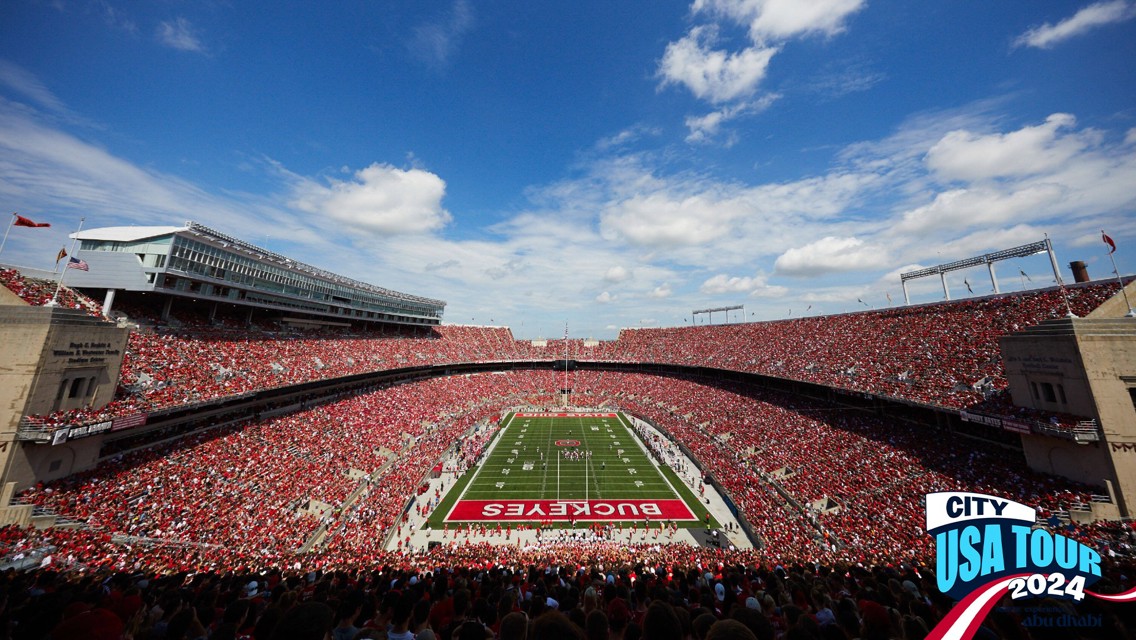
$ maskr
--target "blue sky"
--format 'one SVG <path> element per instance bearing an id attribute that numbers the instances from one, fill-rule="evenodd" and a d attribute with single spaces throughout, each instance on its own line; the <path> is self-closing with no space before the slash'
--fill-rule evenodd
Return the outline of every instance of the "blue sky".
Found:
<path id="1" fill-rule="evenodd" d="M 87 227 L 178 224 L 191 219 L 320 267 L 387 287 L 447 300 L 446 322 L 509 325 L 520 338 L 562 334 L 613 338 L 620 327 L 683 325 L 694 309 L 744 304 L 747 320 L 850 311 L 902 301 L 898 273 L 1051 237 L 1062 265 L 1085 259 L 1094 278 L 1112 272 L 1099 230 L 1116 238 L 1121 272 L 1136 269 L 1136 0 L 1056 1 L 729 0 L 543 3 L 458 1 L 313 3 L 9 1 L 0 6 L 0 203 L 52 229 L 13 229 L 0 261 L 47 269 L 82 215 Z M 1046 257 L 1036 256 L 997 265 L 1002 289 L 1053 281 Z M 951 276 L 954 297 L 990 292 L 984 268 Z M 931 278 L 911 286 L 913 302 L 941 299 L 938 281 Z"/>

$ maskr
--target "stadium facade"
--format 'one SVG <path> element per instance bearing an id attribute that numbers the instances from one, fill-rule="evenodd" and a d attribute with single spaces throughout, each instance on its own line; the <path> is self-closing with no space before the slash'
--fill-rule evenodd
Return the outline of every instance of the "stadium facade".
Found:
<path id="1" fill-rule="evenodd" d="M 88 270 L 69 270 L 65 283 L 73 288 L 104 291 L 104 315 L 111 311 L 118 292 L 159 293 L 167 297 L 162 316 L 167 317 L 176 301 L 208 302 L 214 310 L 218 304 L 235 304 L 248 308 L 250 321 L 255 309 L 298 312 L 305 316 L 292 321 L 311 325 L 332 324 L 353 320 L 430 326 L 440 324 L 446 302 L 404 293 L 350 279 L 294 260 L 227 235 L 194 222 L 187 222 L 184 226 L 114 227 L 86 230 L 72 236 L 81 242 L 78 257 L 90 265 Z"/>
<path id="2" fill-rule="evenodd" d="M 117 300 L 137 304 L 143 299 L 163 322 L 188 310 L 209 321 L 242 318 L 247 324 L 269 322 L 293 329 L 351 329 L 380 327 L 432 331 L 440 324 L 445 303 L 343 278 L 192 223 L 179 227 L 128 227 L 93 229 L 76 235 L 88 271 L 66 270 L 66 285 L 102 299 L 104 321 L 74 309 L 31 306 L 0 286 L 0 361 L 5 362 L 0 400 L 0 452 L 5 490 L 0 499 L 5 506 L 15 490 L 90 469 L 108 457 L 104 445 L 150 431 L 188 433 L 212 423 L 298 410 L 309 398 L 349 393 L 366 385 L 470 372 L 563 366 L 559 350 L 551 349 L 543 363 L 521 355 L 515 344 L 504 344 L 472 361 L 383 363 L 370 372 L 225 397 L 156 411 L 101 416 L 99 411 L 115 394 L 131 331 L 145 331 L 116 310 Z M 709 365 L 685 366 L 655 362 L 615 363 L 577 353 L 580 368 L 636 369 L 651 374 L 714 377 L 814 395 L 853 411 L 867 411 L 1020 448 L 1031 468 L 1108 488 L 1108 495 L 1073 517 L 1086 521 L 1136 516 L 1136 333 L 1136 321 L 1123 317 L 1126 310 L 1114 297 L 1084 319 L 1056 319 L 1000 338 L 1007 380 L 1015 406 L 1007 415 L 910 402 L 815 383 L 807 378 L 773 377 Z M 1073 428 L 1049 427 L 1035 417 L 1050 411 L 1082 418 Z M 0 509 L 0 522 L 30 522 L 31 512 L 20 505 Z M 84 420 L 52 422 L 42 418 L 81 408 L 87 411 Z M 1031 418 L 1014 418 L 1019 409 Z M 1126 288 L 1136 294 L 1136 282 Z"/>
<path id="3" fill-rule="evenodd" d="M 1088 319 L 1066 318 L 1050 320 L 999 339 L 1010 393 L 1016 406 L 1086 417 L 1081 430 L 1085 437 L 1077 437 L 1075 427 L 1073 439 L 1057 438 L 1031 432 L 1022 434 L 1022 445 L 1028 464 L 1037 470 L 1091 484 L 1105 483 L 1114 504 L 1098 504 L 1096 516 L 1111 519 L 1136 516 L 1136 320 L 1124 316 L 1125 307 L 1107 302 Z M 1013 422 L 1002 419 L 1001 429 L 1014 429 Z"/>

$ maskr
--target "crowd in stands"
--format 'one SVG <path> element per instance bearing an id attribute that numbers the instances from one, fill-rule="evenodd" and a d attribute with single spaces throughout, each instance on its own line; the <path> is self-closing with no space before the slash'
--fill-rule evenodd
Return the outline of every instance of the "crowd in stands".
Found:
<path id="1" fill-rule="evenodd" d="M 43 566 L 32 579 L 57 581 L 58 590 L 29 588 L 10 573 L 0 589 L 20 594 L 3 616 L 38 611 L 48 593 L 68 594 L 66 602 L 106 608 L 107 585 L 72 577 L 87 572 L 126 571 L 145 604 L 146 615 L 119 617 L 144 637 L 171 620 L 165 604 L 187 592 L 210 601 L 200 608 L 179 600 L 183 619 L 191 608 L 202 628 L 219 627 L 252 579 L 277 581 L 242 621 L 252 629 L 286 595 L 338 605 L 359 585 L 377 584 L 354 621 L 386 626 L 394 614 L 393 583 L 403 594 L 442 575 L 483 576 L 510 566 L 523 576 L 509 578 L 524 593 L 538 594 L 543 578 L 522 568 L 548 569 L 542 587 L 559 605 L 515 603 L 519 610 L 574 609 L 585 584 L 572 578 L 601 572 L 602 598 L 629 587 L 628 609 L 645 615 L 655 597 L 636 595 L 631 575 L 658 577 L 651 586 L 678 592 L 665 598 L 674 611 L 705 606 L 716 619 L 734 617 L 730 602 L 714 601 L 716 583 L 742 594 L 754 573 L 767 596 L 770 573 L 784 582 L 795 575 L 813 587 L 779 592 L 768 610 L 763 595 L 757 605 L 776 632 L 785 634 L 803 618 L 819 622 L 827 594 L 831 613 L 844 598 L 831 578 L 867 572 L 843 588 L 851 596 L 892 591 L 890 580 L 909 580 L 935 603 L 925 569 L 935 552 L 924 530 L 922 497 L 931 491 L 962 490 L 996 494 L 1037 507 L 1042 521 L 1103 490 L 1033 473 L 1013 451 L 928 436 L 927 427 L 841 410 L 800 397 L 635 373 L 573 372 L 569 383 L 578 404 L 621 408 L 649 420 L 687 449 L 735 505 L 761 544 L 754 550 L 694 549 L 682 544 L 558 543 L 533 548 L 454 541 L 438 549 L 390 550 L 424 479 L 453 443 L 471 435 L 459 464 L 472 465 L 492 433 L 491 421 L 511 406 L 555 404 L 564 372 L 516 371 L 444 378 L 389 387 L 310 407 L 300 413 L 211 428 L 154 448 L 125 452 L 96 469 L 26 491 L 19 498 L 82 524 L 78 529 L 0 529 L 0 547 L 8 559 L 36 558 Z M 614 342 L 550 341 L 544 346 L 514 340 L 507 328 L 449 326 L 369 332 L 353 329 L 290 330 L 187 317 L 167 324 L 149 320 L 132 333 L 118 396 L 100 411 L 42 416 L 48 426 L 147 412 L 282 386 L 385 369 L 449 363 L 560 358 L 695 365 L 747 371 L 952 408 L 1012 409 L 996 394 L 1006 386 L 996 338 L 1067 312 L 1062 291 L 1048 290 L 923 306 L 785 321 L 664 329 L 625 330 Z M 1126 522 L 1079 526 L 1061 521 L 1060 531 L 1102 551 L 1116 580 L 1131 565 L 1136 533 Z M 1114 283 L 1068 287 L 1068 303 L 1082 317 L 1116 291 Z M 55 287 L 0 270 L 0 281 L 31 304 L 43 304 Z M 844 638 L 869 615 L 862 603 L 848 610 Z M 943 613 L 913 614 L 898 601 L 887 605 L 932 626 Z M 704 568 L 715 576 L 692 587 Z M 137 589 L 139 580 L 169 588 Z M 725 579 L 729 572 L 745 574 L 747 581 Z M 387 565 L 381 581 L 369 571 Z M 198 583 L 177 572 L 199 572 Z M 502 619 L 478 615 L 490 627 Z M 502 594 L 484 592 L 487 605 Z M 819 566 L 846 569 L 820 574 Z"/>
<path id="2" fill-rule="evenodd" d="M 159 547 L 145 557 L 148 565 L 167 570 L 286 566 L 298 558 L 314 566 L 339 568 L 378 561 L 399 537 L 422 482 L 455 442 L 469 435 L 469 449 L 455 458 L 465 465 L 491 434 L 490 420 L 509 407 L 554 401 L 547 371 L 518 371 L 434 379 L 384 388 L 284 416 L 208 430 L 159 447 L 122 454 L 97 469 L 24 492 L 20 498 L 101 531 Z M 931 491 L 964 490 L 997 494 L 1037 507 L 1043 519 L 1077 504 L 1087 504 L 1098 489 L 1030 472 L 1019 454 L 927 436 L 927 429 L 768 391 L 702 385 L 689 380 L 629 373 L 575 372 L 570 384 L 582 390 L 574 399 L 590 406 L 618 407 L 645 418 L 691 452 L 704 471 L 738 507 L 762 544 L 754 557 L 770 561 L 853 561 L 867 563 L 919 563 L 933 557 L 932 539 L 923 532 L 922 496 Z M 1074 534 L 1095 548 L 1128 549 L 1130 530 L 1102 532 L 1082 526 Z M 83 561 L 102 566 L 130 561 L 119 551 L 107 557 L 88 557 Z M 314 552 L 297 553 L 316 533 L 323 533 Z"/>
<path id="3" fill-rule="evenodd" d="M 201 567 L 204 562 L 278 564 L 291 557 L 322 524 L 334 527 L 332 551 L 360 539 L 359 545 L 380 545 L 415 489 L 446 448 L 470 429 L 476 420 L 499 412 L 499 402 L 526 402 L 528 398 L 513 392 L 507 376 L 490 375 L 443 378 L 376 390 L 289 415 L 207 430 L 162 446 L 122 454 L 94 470 L 24 492 L 21 499 L 103 531 L 144 540 L 148 545 L 172 542 L 147 557 L 168 563 L 170 569 Z"/>
<path id="4" fill-rule="evenodd" d="M 308 331 L 217 326 L 201 323 L 180 323 L 176 328 L 167 326 L 135 330 L 131 333 L 115 399 L 104 407 L 69 411 L 35 417 L 45 428 L 61 424 L 80 424 L 188 405 L 269 389 L 381 370 L 461 362 L 481 362 L 504 358 L 493 351 L 503 340 L 513 341 L 506 328 L 447 326 L 426 330 L 391 330 L 358 336 L 341 330 Z"/>
<path id="5" fill-rule="evenodd" d="M 662 552 L 647 552 L 626 561 L 561 562 L 547 553 L 513 552 L 505 562 L 484 566 L 423 553 L 416 567 L 398 563 L 342 571 L 284 570 L 155 574 L 148 572 L 59 574 L 48 571 L 4 575 L 0 590 L 5 606 L 0 615 L 7 636 L 16 640 L 120 640 L 198 639 L 308 640 L 373 638 L 432 640 L 711 640 L 849 640 L 922 640 L 948 615 L 954 603 L 937 591 L 933 572 L 912 567 L 863 567 L 853 564 L 777 565 L 723 562 L 693 554 L 678 559 Z M 989 614 L 978 637 L 1051 639 L 1130 638 L 1131 621 L 1124 606 L 1091 599 L 1076 606 L 1049 600 L 1045 619 L 1092 615 L 1100 623 L 1079 628 L 1033 625 L 1010 607 Z M 1127 585 L 1107 577 L 1098 588 L 1111 593 Z"/>
<path id="6" fill-rule="evenodd" d="M 998 341 L 999 337 L 1070 313 L 1083 317 L 1117 292 L 1119 284 L 1105 282 L 924 305 L 777 321 L 672 328 L 624 329 L 617 340 L 579 349 L 580 359 L 665 363 L 720 368 L 804 381 L 942 407 L 964 409 L 1007 387 Z"/>
<path id="7" fill-rule="evenodd" d="M 354 334 L 342 329 L 296 331 L 270 327 L 249 327 L 192 317 L 171 324 L 151 323 L 131 335 L 117 399 L 102 409 L 41 417 L 45 424 L 92 421 L 194 403 L 271 388 L 365 372 L 418 365 L 560 357 L 566 352 L 576 359 L 666 363 L 718 367 L 790 378 L 946 407 L 963 408 L 982 401 L 1006 387 L 996 339 L 1000 336 L 1067 313 L 1065 299 L 1074 313 L 1083 316 L 1115 292 L 1116 284 L 1102 283 L 930 305 L 780 321 L 661 329 L 624 330 L 616 341 L 585 344 L 578 340 L 550 340 L 542 347 L 513 339 L 507 328 L 451 326 Z M 31 304 L 44 304 L 54 292 L 54 283 L 23 277 L 13 270 L 0 271 L 3 283 Z M 64 288 L 64 305 L 96 311 L 99 305 Z"/>
<path id="8" fill-rule="evenodd" d="M 79 310 L 96 317 L 101 315 L 101 306 L 86 296 L 67 287 L 58 287 L 58 281 L 25 276 L 15 269 L 0 268 L 0 285 L 5 287 L 31 306 L 43 306 L 55 299 L 58 306 L 62 308 Z"/>
<path id="9" fill-rule="evenodd" d="M 108 406 L 30 417 L 44 428 L 65 424 L 82 424 L 199 403 L 261 390 L 388 369 L 467 362 L 570 358 L 588 361 L 650 362 L 723 368 L 797 380 L 953 409 L 974 407 L 1001 414 L 1073 425 L 1079 418 L 1024 411 L 1009 404 L 997 337 L 1067 314 L 1066 299 L 1072 312 L 1083 317 L 1116 292 L 1116 283 L 1096 283 L 943 303 L 778 321 L 656 329 L 626 329 L 613 341 L 551 340 L 540 343 L 515 340 L 508 328 L 447 325 L 431 328 L 374 329 L 336 328 L 298 330 L 275 325 L 261 326 L 195 316 L 192 310 L 179 310 L 180 318 L 158 323 L 143 310 L 127 309 L 141 326 L 131 334 L 115 399 Z"/>
<path id="10" fill-rule="evenodd" d="M 868 563 L 930 557 L 933 541 L 922 531 L 922 496 L 933 491 L 963 490 L 991 492 L 1036 506 L 1044 518 L 1078 503 L 1088 503 L 1093 492 L 1103 491 L 1031 472 L 1019 455 L 969 442 L 949 447 L 927 437 L 927 428 L 846 411 L 767 391 L 733 391 L 664 377 L 610 373 L 579 375 L 598 379 L 581 383 L 598 396 L 615 398 L 621 407 L 651 420 L 689 448 L 746 514 L 755 530 L 775 548 L 789 549 L 792 557 L 851 558 Z"/>
<path id="11" fill-rule="evenodd" d="M 10 614 L 36 615 L 51 601 L 51 625 L 65 625 L 62 612 L 81 601 L 68 615 L 118 606 L 104 583 L 78 577 L 113 572 L 131 576 L 127 590 L 147 603 L 145 614 L 119 617 L 140 638 L 168 623 L 167 590 L 148 591 L 138 583 L 170 586 L 171 591 L 208 591 L 209 610 L 195 612 L 203 628 L 217 634 L 231 605 L 260 597 L 265 608 L 295 590 L 299 599 L 313 599 L 323 583 L 331 605 L 342 604 L 330 594 L 375 582 L 371 602 L 352 618 L 357 630 L 390 626 L 394 613 L 378 615 L 391 588 L 406 592 L 439 576 L 481 576 L 481 589 L 492 572 L 517 571 L 518 607 L 535 619 L 546 609 L 559 609 L 570 619 L 584 586 L 600 572 L 598 595 L 643 583 L 668 590 L 667 596 L 624 595 L 630 611 L 645 615 L 653 600 L 665 600 L 674 611 L 704 608 L 717 619 L 735 618 L 782 638 L 800 624 L 817 637 L 852 638 L 876 609 L 858 596 L 876 592 L 890 612 L 890 632 L 901 638 L 904 615 L 920 617 L 919 633 L 934 626 L 950 604 L 934 591 L 931 539 L 922 531 L 922 494 L 938 490 L 973 490 L 1001 495 L 1038 507 L 1043 519 L 1071 503 L 1086 501 L 1093 488 L 1034 474 L 1009 453 L 927 436 L 926 427 L 916 428 L 768 391 L 703 385 L 690 380 L 617 372 L 573 372 L 569 381 L 580 404 L 626 409 L 651 421 L 688 450 L 738 507 L 762 544 L 752 551 L 689 547 L 685 544 L 569 541 L 532 546 L 453 541 L 437 549 L 391 550 L 388 543 L 424 479 L 450 445 L 468 434 L 471 451 L 481 450 L 492 431 L 491 421 L 512 405 L 552 403 L 563 381 L 543 370 L 451 377 L 389 387 L 309 408 L 305 412 L 205 431 L 157 448 L 124 454 L 93 471 L 26 491 L 20 498 L 86 524 L 78 529 L 0 529 L 0 544 L 9 560 L 31 557 L 41 568 L 30 579 L 51 582 L 50 589 L 22 588 Z M 1111 523 L 1063 530 L 1103 552 L 1115 589 L 1130 587 L 1134 533 L 1130 524 Z M 498 634 L 501 622 L 491 589 L 477 618 Z M 841 634 L 820 628 L 840 619 L 841 590 L 853 596 Z M 770 626 L 744 620 L 751 595 Z M 912 615 L 912 601 L 886 601 L 917 592 L 930 598 Z M 769 587 L 771 580 L 805 580 L 802 588 Z M 310 552 L 299 551 L 320 530 L 326 534 Z M 631 615 L 643 637 L 648 637 L 646 619 Z M 263 612 L 243 621 L 251 635 Z M 1 589 L 29 578 L 10 573 Z M 35 598 L 50 593 L 67 593 L 66 600 Z M 434 629 L 457 636 L 441 621 Z M 380 582 L 371 571 L 386 566 Z M 199 572 L 196 584 L 184 572 Z"/>

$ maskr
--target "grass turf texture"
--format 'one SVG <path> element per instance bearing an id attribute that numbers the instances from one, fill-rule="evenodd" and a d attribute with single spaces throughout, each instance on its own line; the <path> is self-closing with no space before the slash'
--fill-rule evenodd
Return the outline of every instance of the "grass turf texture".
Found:
<path id="1" fill-rule="evenodd" d="M 511 413 L 494 439 L 496 443 L 491 452 L 457 481 L 446 493 L 428 521 L 430 528 L 439 529 L 445 526 L 447 516 L 459 501 L 547 501 L 572 503 L 587 500 L 681 500 L 694 516 L 694 520 L 677 522 L 680 527 L 705 527 L 706 509 L 690 489 L 680 482 L 674 471 L 654 462 L 631 431 L 625 417 L 525 417 Z M 505 520 L 471 520 L 485 525 L 550 524 L 554 527 L 569 527 L 571 523 L 540 518 L 527 519 L 519 517 Z M 642 526 L 643 516 L 623 517 L 615 514 L 609 517 L 576 522 L 577 528 L 598 521 Z M 450 528 L 466 525 L 471 519 L 464 518 L 461 523 L 449 522 Z M 579 454 L 577 459 L 567 459 L 562 454 L 567 451 Z M 653 517 L 650 524 L 655 525 L 666 517 Z M 720 526 L 712 518 L 711 526 Z"/>

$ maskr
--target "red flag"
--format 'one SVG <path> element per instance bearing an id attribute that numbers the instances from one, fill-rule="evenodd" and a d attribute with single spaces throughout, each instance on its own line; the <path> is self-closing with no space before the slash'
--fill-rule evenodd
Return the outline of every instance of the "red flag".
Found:
<path id="1" fill-rule="evenodd" d="M 1110 255 L 1116 251 L 1116 245 L 1112 238 L 1110 237 L 1102 231 L 1102 241 L 1110 247 Z"/>
<path id="2" fill-rule="evenodd" d="M 65 249 L 66 248 L 61 248 L 58 254 L 55 262 L 58 264 L 60 260 L 61 260 L 69 255 L 68 254 Z"/>
<path id="3" fill-rule="evenodd" d="M 50 227 L 50 223 L 38 223 L 14 213 L 16 219 L 13 225 L 18 226 L 38 228 L 41 227 Z"/>

